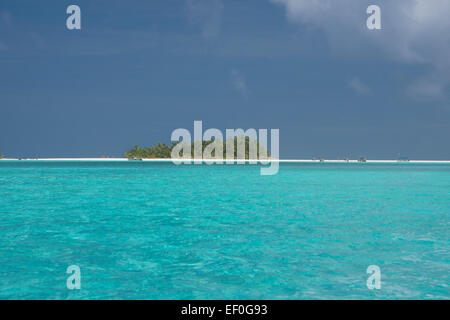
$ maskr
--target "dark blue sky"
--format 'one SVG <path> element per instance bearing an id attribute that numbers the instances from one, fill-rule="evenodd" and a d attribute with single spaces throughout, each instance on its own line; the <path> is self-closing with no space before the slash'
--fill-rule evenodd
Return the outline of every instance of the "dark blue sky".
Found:
<path id="1" fill-rule="evenodd" d="M 240 1 L 201 0 L 159 1 L 42 1 L 2 0 L 0 4 L 0 152 L 9 157 L 81 157 L 120 156 L 133 145 L 150 146 L 159 141 L 169 143 L 171 132 L 180 127 L 193 130 L 193 120 L 203 120 L 203 128 L 280 128 L 280 158 L 342 157 L 395 158 L 400 154 L 417 159 L 450 159 L 449 140 L 450 135 L 449 62 L 450 48 L 449 24 L 446 17 L 448 1 L 370 1 L 382 8 L 382 30 L 369 31 L 366 27 L 366 9 L 369 2 L 352 0 L 311 2 L 306 0 Z M 66 28 L 66 7 L 71 4 L 80 5 L 82 13 L 82 30 L 70 31 Z"/>

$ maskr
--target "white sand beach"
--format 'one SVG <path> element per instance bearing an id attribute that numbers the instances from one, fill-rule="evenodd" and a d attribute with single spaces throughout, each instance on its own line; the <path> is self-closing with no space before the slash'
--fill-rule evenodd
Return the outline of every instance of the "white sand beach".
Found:
<path id="1" fill-rule="evenodd" d="M 178 159 L 174 160 L 166 158 L 142 159 L 130 160 L 127 158 L 25 158 L 21 159 L 13 158 L 2 158 L 0 161 L 42 161 L 67 162 L 75 161 L 98 162 L 171 162 L 175 161 L 192 162 L 216 162 L 216 159 L 204 159 L 200 160 L 191 158 L 187 159 Z M 409 163 L 424 164 L 450 164 L 450 160 L 410 160 L 406 161 L 400 160 L 370 160 L 368 159 L 363 162 L 355 159 L 351 160 L 327 159 L 320 160 L 304 159 L 268 159 L 263 162 L 295 163 L 352 163 L 398 163 L 405 164 Z M 222 161 L 226 163 L 231 162 L 236 162 L 236 160 L 228 160 L 225 159 Z M 260 162 L 260 160 L 246 160 L 246 162 Z"/>

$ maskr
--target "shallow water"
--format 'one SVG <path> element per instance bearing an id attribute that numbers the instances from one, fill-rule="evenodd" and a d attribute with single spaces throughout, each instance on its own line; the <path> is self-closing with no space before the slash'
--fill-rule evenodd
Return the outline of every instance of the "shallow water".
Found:
<path id="1" fill-rule="evenodd" d="M 0 299 L 325 299 L 450 299 L 450 165 L 390 164 L 283 164 L 275 176 L 260 176 L 258 166 L 249 165 L 241 166 L 176 165 L 159 163 L 17 162 L 0 162 Z M 66 267 L 77 264 L 81 269 L 81 290 L 67 290 L 66 285 Z M 366 285 L 368 265 L 378 265 L 381 269 L 381 290 L 369 290 Z"/>

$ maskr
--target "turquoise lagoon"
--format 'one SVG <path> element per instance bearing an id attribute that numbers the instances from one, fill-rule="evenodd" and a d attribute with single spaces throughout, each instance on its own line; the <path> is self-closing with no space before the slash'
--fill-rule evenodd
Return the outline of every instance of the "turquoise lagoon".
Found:
<path id="1" fill-rule="evenodd" d="M 46 162 L 0 161 L 0 299 L 450 299 L 450 165 L 394 164 L 282 164 L 278 175 L 261 177 L 258 165 L 175 165 L 167 163 Z M 81 290 L 68 290 L 66 286 L 68 265 L 78 265 L 81 269 Z M 366 285 L 368 265 L 378 265 L 381 269 L 381 290 L 369 290 Z"/>

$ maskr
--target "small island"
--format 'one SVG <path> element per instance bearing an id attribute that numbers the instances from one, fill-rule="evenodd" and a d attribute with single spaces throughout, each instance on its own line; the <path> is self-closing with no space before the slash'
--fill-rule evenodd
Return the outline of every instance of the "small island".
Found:
<path id="1" fill-rule="evenodd" d="M 125 156 L 129 159 L 158 159 L 171 158 L 172 151 L 176 146 L 183 142 L 173 142 L 170 146 L 163 143 L 158 143 L 151 147 L 142 148 L 137 145 L 125 153 Z M 241 138 L 234 137 L 234 159 L 238 159 L 238 151 L 239 149 L 244 150 L 244 159 L 250 159 L 251 150 L 250 149 L 251 145 L 256 146 L 256 155 L 268 155 L 263 157 L 259 156 L 259 158 L 270 158 L 270 152 L 256 140 L 251 140 L 249 137 Z M 219 145 L 221 141 L 210 140 L 202 141 L 202 155 L 208 145 L 214 142 Z M 223 159 L 226 159 L 226 148 L 227 142 L 222 140 L 223 154 Z M 195 142 L 190 144 L 191 154 L 193 156 Z M 215 150 L 213 150 L 210 155 L 215 159 Z M 177 156 L 182 159 L 183 155 L 182 150 Z M 239 159 L 243 159 L 240 156 Z"/>

